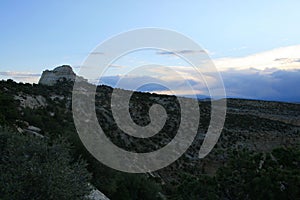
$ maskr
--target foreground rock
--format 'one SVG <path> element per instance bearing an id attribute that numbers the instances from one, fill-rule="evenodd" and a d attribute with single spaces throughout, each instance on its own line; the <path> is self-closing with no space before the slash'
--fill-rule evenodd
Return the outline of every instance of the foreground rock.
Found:
<path id="1" fill-rule="evenodd" d="M 91 191 L 91 192 L 89 196 L 88 195 L 88 199 L 93 200 L 109 200 L 105 195 L 95 188 Z"/>

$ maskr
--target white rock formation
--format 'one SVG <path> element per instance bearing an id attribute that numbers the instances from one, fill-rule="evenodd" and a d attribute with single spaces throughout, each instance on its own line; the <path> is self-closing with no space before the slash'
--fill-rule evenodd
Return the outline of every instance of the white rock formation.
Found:
<path id="1" fill-rule="evenodd" d="M 42 75 L 39 81 L 39 84 L 48 85 L 53 85 L 57 83 L 57 81 L 69 80 L 74 81 L 77 75 L 74 73 L 70 65 L 64 65 L 62 66 L 57 67 L 53 70 L 47 70 L 43 71 Z M 85 81 L 85 79 L 81 77 L 78 76 L 79 80 L 84 81 Z"/>

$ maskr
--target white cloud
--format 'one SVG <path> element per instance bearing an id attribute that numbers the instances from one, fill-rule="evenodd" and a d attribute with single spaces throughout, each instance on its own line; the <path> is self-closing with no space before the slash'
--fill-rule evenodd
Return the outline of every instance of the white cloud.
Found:
<path id="1" fill-rule="evenodd" d="M 272 50 L 266 51 L 243 57 L 222 58 L 213 60 L 214 63 L 218 70 L 222 71 L 230 69 L 241 70 L 252 68 L 261 70 L 265 70 L 269 68 L 273 68 L 285 70 L 292 69 L 300 69 L 300 45 L 291 46 L 278 48 Z"/>
<path id="2" fill-rule="evenodd" d="M 283 47 L 243 57 L 217 59 L 213 61 L 216 66 L 221 73 L 226 89 L 227 95 L 231 97 L 237 97 L 252 98 L 272 100 L 295 101 L 300 102 L 300 91 L 293 89 L 300 84 L 300 44 L 295 46 Z M 126 89 L 135 89 L 137 85 L 142 85 L 145 83 L 156 83 L 165 86 L 172 86 L 167 88 L 172 89 L 177 95 L 184 96 L 189 96 L 194 93 L 204 95 L 208 95 L 207 84 L 213 89 L 218 89 L 216 80 L 213 74 L 208 71 L 200 70 L 202 77 L 199 74 L 192 66 L 168 66 L 166 67 L 158 67 L 150 68 L 145 71 L 135 71 L 131 74 L 115 76 L 110 76 L 102 77 L 102 81 L 107 85 L 115 86 L 119 79 L 123 79 L 121 86 Z M 0 72 L 0 80 L 2 77 L 5 79 L 11 78 L 17 81 L 24 82 L 37 83 L 40 75 L 36 73 L 5 71 L 7 72 Z M 149 91 L 161 94 L 171 94 L 173 93 L 162 87 L 151 84 L 145 88 Z M 120 65 L 116 65 L 112 68 L 125 68 L 126 66 Z"/>
<path id="3" fill-rule="evenodd" d="M 30 83 L 37 83 L 41 75 L 42 74 L 26 72 L 8 71 L 3 71 L 1 72 L 0 73 L 0 79 L 12 79 L 19 82 Z"/>
<path id="4" fill-rule="evenodd" d="M 195 95 L 195 96 L 200 94 L 203 95 L 207 95 L 206 91 L 198 90 L 194 90 L 188 89 L 190 90 L 184 89 L 179 89 L 177 90 L 163 90 L 165 91 L 159 90 L 155 91 L 155 90 L 150 92 L 152 93 L 161 94 L 169 95 L 184 96 L 190 96 Z"/>
<path id="5" fill-rule="evenodd" d="M 196 50 L 179 50 L 175 51 L 157 51 L 157 54 L 160 55 L 170 55 L 185 54 L 191 54 L 202 53 L 206 53 L 203 49 L 202 51 Z"/>

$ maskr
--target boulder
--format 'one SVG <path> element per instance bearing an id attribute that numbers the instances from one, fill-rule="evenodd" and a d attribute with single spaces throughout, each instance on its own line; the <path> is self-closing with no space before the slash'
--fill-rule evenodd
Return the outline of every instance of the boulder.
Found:
<path id="1" fill-rule="evenodd" d="M 90 184 L 89 183 L 89 187 L 92 189 L 90 193 L 87 197 L 87 199 L 92 200 L 111 200 L 105 196 L 105 195 L 92 185 Z"/>
<path id="2" fill-rule="evenodd" d="M 27 129 L 31 131 L 38 132 L 42 131 L 41 130 L 40 128 L 33 126 L 28 126 L 28 128 Z"/>

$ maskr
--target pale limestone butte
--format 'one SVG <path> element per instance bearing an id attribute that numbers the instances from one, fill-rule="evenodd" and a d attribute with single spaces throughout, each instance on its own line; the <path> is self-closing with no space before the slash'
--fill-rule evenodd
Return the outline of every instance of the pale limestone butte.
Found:
<path id="1" fill-rule="evenodd" d="M 80 81 L 85 81 L 85 79 L 76 75 L 72 69 L 72 67 L 68 65 L 64 65 L 57 67 L 53 70 L 47 70 L 43 71 L 42 75 L 39 81 L 39 84 L 47 85 L 51 86 L 55 84 L 59 81 L 67 80 L 70 81 L 75 81 L 75 80 L 77 76 Z"/>

